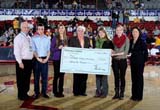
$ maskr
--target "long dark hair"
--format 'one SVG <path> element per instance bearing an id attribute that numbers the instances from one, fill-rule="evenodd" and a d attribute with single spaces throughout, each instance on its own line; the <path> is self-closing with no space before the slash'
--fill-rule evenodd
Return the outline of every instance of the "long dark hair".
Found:
<path id="1" fill-rule="evenodd" d="M 99 31 L 103 31 L 101 32 L 105 33 L 105 37 L 108 42 L 110 40 L 104 27 L 102 26 L 98 28 L 98 35 L 97 39 L 100 39 L 99 32 Z"/>
<path id="2" fill-rule="evenodd" d="M 64 28 L 66 27 L 62 24 L 61 23 L 58 27 L 58 35 L 56 37 L 56 47 L 60 46 L 61 45 L 68 45 L 68 40 L 66 34 L 66 29 L 64 30 L 63 37 L 64 38 L 63 41 L 60 39 L 60 35 L 59 31 L 60 27 L 64 27 Z"/>
<path id="3" fill-rule="evenodd" d="M 142 33 L 140 29 L 138 28 L 140 27 L 133 27 L 131 30 L 131 39 L 133 39 L 133 34 L 132 33 L 134 29 L 137 29 L 139 33 L 139 35 L 138 39 L 141 39 Z"/>

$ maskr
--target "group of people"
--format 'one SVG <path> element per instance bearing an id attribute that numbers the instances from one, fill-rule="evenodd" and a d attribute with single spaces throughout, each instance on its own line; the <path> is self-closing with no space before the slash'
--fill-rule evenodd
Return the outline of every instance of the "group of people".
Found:
<path id="1" fill-rule="evenodd" d="M 27 22 L 21 22 L 21 32 L 15 37 L 14 42 L 14 53 L 16 60 L 16 73 L 18 93 L 18 99 L 23 100 L 30 98 L 31 97 L 27 94 L 30 88 L 30 80 L 32 69 L 33 67 L 34 79 L 34 93 L 35 91 L 34 98 L 37 99 L 41 95 L 45 98 L 50 98 L 47 94 L 48 70 L 48 61 L 51 54 L 52 56 L 54 70 L 53 89 L 53 93 L 55 97 L 64 97 L 63 91 L 64 81 L 64 77 L 65 73 L 60 72 L 60 68 L 61 52 L 62 48 L 68 46 L 68 47 L 87 48 L 91 47 L 89 38 L 85 34 L 86 30 L 84 26 L 78 26 L 76 32 L 76 36 L 69 39 L 66 34 L 66 30 L 64 25 L 62 24 L 58 26 L 58 34 L 53 37 L 51 41 L 44 33 L 44 24 L 38 24 L 37 29 L 37 34 L 31 38 L 28 34 L 29 30 Z M 127 66 L 127 59 L 129 56 L 131 68 L 132 89 L 132 94 L 131 99 L 135 101 L 141 101 L 143 98 L 143 88 L 144 84 L 143 77 L 143 73 L 146 60 L 147 62 L 148 53 L 146 45 L 141 38 L 141 32 L 138 27 L 134 27 L 131 32 L 132 34 L 132 38 L 130 41 L 124 32 L 124 28 L 123 25 L 117 25 L 115 34 L 112 41 L 109 37 L 104 27 L 99 27 L 98 29 L 97 38 L 95 42 L 96 48 L 103 49 L 111 49 L 112 51 L 111 58 L 112 56 L 112 67 L 114 75 L 115 89 L 115 94 L 112 99 L 118 99 L 122 100 L 124 98 L 125 86 L 125 77 Z M 73 73 L 73 92 L 74 96 L 87 96 L 86 92 L 87 84 L 88 74 Z M 109 88 L 108 79 L 108 75 L 96 75 L 96 88 L 95 97 L 105 98 L 108 94 L 108 86 Z M 42 86 L 41 93 L 39 86 L 40 76 L 42 81 Z"/>

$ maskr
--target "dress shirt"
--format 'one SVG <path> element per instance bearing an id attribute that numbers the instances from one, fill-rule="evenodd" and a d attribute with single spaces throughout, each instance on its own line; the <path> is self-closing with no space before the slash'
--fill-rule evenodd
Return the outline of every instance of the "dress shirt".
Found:
<path id="1" fill-rule="evenodd" d="M 30 36 L 25 34 L 25 33 L 22 32 L 20 33 L 15 37 L 14 42 L 14 52 L 15 58 L 18 63 L 22 63 L 22 59 L 24 59 L 29 60 L 33 58 L 32 43 L 31 37 Z"/>
<path id="2" fill-rule="evenodd" d="M 32 41 L 33 45 L 32 43 L 33 51 L 37 53 L 38 57 L 46 57 L 47 56 L 49 51 L 50 51 L 50 45 L 51 43 L 49 38 L 45 35 L 41 36 L 41 37 L 38 35 L 34 36 L 32 39 Z"/>

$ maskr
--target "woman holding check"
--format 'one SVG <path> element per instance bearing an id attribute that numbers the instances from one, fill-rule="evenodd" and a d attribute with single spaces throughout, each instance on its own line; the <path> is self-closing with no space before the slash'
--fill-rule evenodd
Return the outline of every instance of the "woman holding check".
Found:
<path id="1" fill-rule="evenodd" d="M 124 27 L 122 25 L 118 25 L 116 28 L 116 33 L 113 39 L 114 50 L 112 56 L 113 56 L 112 61 L 112 67 L 114 75 L 115 85 L 115 94 L 113 98 L 114 99 L 118 99 L 122 100 L 124 98 L 125 84 L 125 77 L 127 66 L 127 56 L 129 49 L 129 40 L 127 36 L 125 35 L 124 31 Z"/>

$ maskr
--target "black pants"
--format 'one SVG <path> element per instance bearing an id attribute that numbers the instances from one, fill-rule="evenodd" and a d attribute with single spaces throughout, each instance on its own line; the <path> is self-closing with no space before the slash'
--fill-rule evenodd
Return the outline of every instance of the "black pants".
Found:
<path id="1" fill-rule="evenodd" d="M 142 100 L 143 96 L 143 91 L 144 81 L 143 76 L 144 68 L 144 64 L 139 64 L 141 65 L 131 63 L 131 72 L 132 86 L 132 99 L 138 100 Z"/>
<path id="2" fill-rule="evenodd" d="M 126 59 L 122 59 L 118 60 L 114 59 L 112 61 L 112 67 L 114 75 L 115 84 L 115 88 L 125 88 L 125 77 L 127 66 L 127 60 Z"/>
<path id="3" fill-rule="evenodd" d="M 22 60 L 22 61 L 24 65 L 24 69 L 19 68 L 19 65 L 17 61 L 16 64 L 16 76 L 17 84 L 18 94 L 18 98 L 25 98 L 27 94 L 28 90 L 29 92 L 30 86 L 30 80 L 32 69 L 32 60 Z"/>
<path id="4" fill-rule="evenodd" d="M 74 74 L 73 78 L 74 76 L 73 83 L 73 91 L 74 95 L 82 95 L 86 93 L 86 88 L 87 82 L 88 74 Z"/>
<path id="5" fill-rule="evenodd" d="M 60 70 L 60 60 L 56 61 L 58 60 L 54 60 L 53 62 L 54 72 L 53 88 L 53 93 L 56 94 L 63 94 L 63 90 L 64 80 L 64 73 L 61 73 Z"/>

